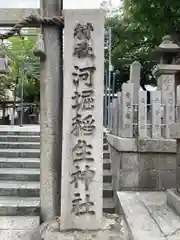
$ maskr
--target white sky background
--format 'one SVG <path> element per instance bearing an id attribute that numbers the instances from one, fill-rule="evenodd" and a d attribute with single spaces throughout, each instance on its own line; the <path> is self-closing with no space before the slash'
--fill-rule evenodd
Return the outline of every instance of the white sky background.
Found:
<path id="1" fill-rule="evenodd" d="M 62 6 L 66 9 L 82 9 L 91 8 L 89 9 L 95 8 L 99 8 L 102 1 L 103 0 L 64 0 L 64 6 Z M 40 0 L 5 0 L 0 0 L 0 8 L 39 8 L 40 4 Z M 111 0 L 111 1 L 114 6 L 118 6 L 120 4 L 120 0 Z"/>

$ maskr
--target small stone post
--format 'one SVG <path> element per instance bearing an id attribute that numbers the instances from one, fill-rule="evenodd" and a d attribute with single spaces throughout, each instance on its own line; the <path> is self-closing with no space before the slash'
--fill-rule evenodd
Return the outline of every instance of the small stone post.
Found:
<path id="1" fill-rule="evenodd" d="M 102 194 L 103 176 L 102 170 L 103 168 L 103 121 L 104 65 L 104 14 L 99 10 L 66 10 L 64 13 L 65 22 L 64 39 L 65 44 L 64 51 L 64 100 L 63 123 L 63 141 L 62 164 L 62 181 L 61 204 L 61 219 L 60 230 L 66 230 L 76 229 L 83 230 L 96 230 L 102 228 L 102 220 L 103 198 Z"/>
<path id="2" fill-rule="evenodd" d="M 133 122 L 135 125 L 133 127 L 133 136 L 136 137 L 138 136 L 138 118 L 139 104 L 138 106 L 139 101 L 138 96 L 139 96 L 140 84 L 141 66 L 141 64 L 137 61 L 136 61 L 132 63 L 130 67 L 130 83 L 133 83 L 133 105 L 134 103 L 133 112 Z"/>

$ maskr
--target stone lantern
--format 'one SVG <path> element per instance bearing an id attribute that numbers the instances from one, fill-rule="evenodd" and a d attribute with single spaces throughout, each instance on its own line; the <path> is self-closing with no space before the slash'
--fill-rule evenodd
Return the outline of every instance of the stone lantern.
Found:
<path id="1" fill-rule="evenodd" d="M 159 91 L 160 89 L 162 93 L 165 91 L 172 91 L 174 94 L 176 91 L 176 86 L 180 84 L 180 80 L 179 82 L 175 75 L 180 71 L 180 65 L 176 64 L 176 59 L 178 55 L 180 52 L 180 48 L 177 44 L 173 42 L 171 37 L 168 35 L 163 37 L 163 41 L 162 42 L 159 46 L 155 48 L 155 53 L 159 59 L 159 64 L 157 65 L 153 71 L 153 73 L 157 79 L 157 86 Z"/>

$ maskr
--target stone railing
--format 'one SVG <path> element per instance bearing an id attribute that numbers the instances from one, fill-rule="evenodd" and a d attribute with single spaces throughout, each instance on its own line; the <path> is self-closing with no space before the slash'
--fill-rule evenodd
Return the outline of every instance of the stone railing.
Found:
<path id="1" fill-rule="evenodd" d="M 134 83 L 126 83 L 123 85 L 122 92 L 117 93 L 117 98 L 114 98 L 110 106 L 110 119 L 108 128 L 112 134 L 121 137 L 130 138 L 134 137 L 140 139 L 170 139 L 170 125 L 174 123 L 176 119 L 179 119 L 180 94 L 178 94 L 180 91 L 180 86 L 177 86 L 177 101 L 175 104 L 175 93 L 171 91 L 156 91 L 150 92 L 150 104 L 147 104 L 147 91 L 138 91 L 136 94 L 138 98 L 137 104 L 134 104 Z"/>

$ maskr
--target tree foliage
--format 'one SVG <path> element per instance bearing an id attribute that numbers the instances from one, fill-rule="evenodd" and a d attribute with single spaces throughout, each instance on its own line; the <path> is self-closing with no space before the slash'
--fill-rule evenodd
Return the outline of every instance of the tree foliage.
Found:
<path id="1" fill-rule="evenodd" d="M 20 98 L 21 94 L 21 85 L 23 80 L 23 96 L 25 103 L 26 101 L 35 102 L 39 102 L 40 96 L 40 64 L 39 59 L 34 56 L 33 51 L 36 41 L 36 37 L 13 37 L 8 40 L 8 45 L 3 45 L 6 54 L 11 60 L 10 72 L 6 76 L 6 83 L 9 83 L 7 87 L 9 89 L 14 93 L 14 96 Z M 3 95 L 6 93 L 0 92 L 1 97 L 3 100 Z"/>
<path id="2" fill-rule="evenodd" d="M 155 85 L 156 81 L 152 73 L 152 68 L 157 62 L 153 54 L 154 48 L 162 42 L 162 37 L 170 33 L 176 41 L 180 37 L 178 26 L 180 26 L 180 4 L 179 0 L 124 0 L 123 6 L 112 13 L 109 11 L 108 4 L 104 5 L 108 11 L 106 19 L 106 26 L 112 28 L 112 62 L 115 70 L 120 70 L 120 83 L 115 85 L 117 91 L 120 87 L 121 83 L 129 80 L 129 68 L 131 63 L 136 60 L 140 62 L 142 66 L 141 81 L 142 84 L 150 84 Z"/>

